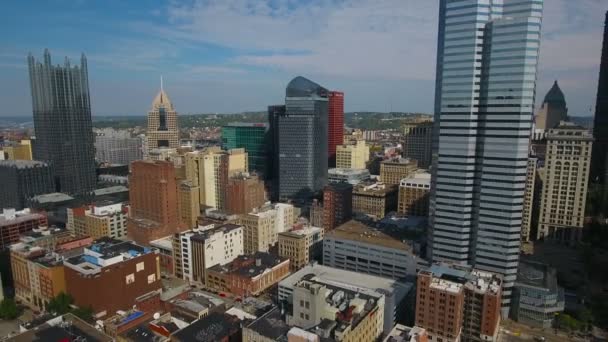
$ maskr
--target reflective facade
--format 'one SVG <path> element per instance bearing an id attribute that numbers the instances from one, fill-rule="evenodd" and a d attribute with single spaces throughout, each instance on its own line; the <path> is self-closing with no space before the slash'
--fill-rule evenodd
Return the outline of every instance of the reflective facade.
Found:
<path id="1" fill-rule="evenodd" d="M 33 109 L 33 114 L 36 138 L 33 151 L 34 159 L 49 162 L 55 171 L 55 183 L 58 191 L 71 194 L 85 194 L 94 191 L 96 184 L 95 155 L 88 82 L 87 61 L 83 53 L 80 66 L 71 66 L 67 57 L 63 66 L 51 64 L 51 57 L 49 51 L 45 49 L 43 62 L 38 62 L 30 53 L 28 61 Z"/>
<path id="2" fill-rule="evenodd" d="M 221 140 L 222 138 L 222 147 L 226 150 L 240 148 L 244 148 L 248 155 L 249 170 L 254 171 L 262 176 L 268 174 L 267 153 L 267 128 L 266 124 L 260 123 L 234 123 L 222 127 Z"/>
<path id="3" fill-rule="evenodd" d="M 508 310 L 511 291 L 517 272 L 524 193 L 528 155 L 528 148 L 532 122 L 543 5 L 543 0 L 442 0 L 440 6 L 435 127 L 437 135 L 434 148 L 433 194 L 430 208 L 429 253 L 434 261 L 445 260 L 471 265 L 479 269 L 500 273 L 504 276 L 503 307 Z"/>
<path id="4" fill-rule="evenodd" d="M 594 130 L 593 132 L 595 140 L 593 148 L 591 179 L 595 182 L 602 184 L 603 196 L 604 203 L 602 208 L 605 214 L 608 196 L 607 184 L 608 174 L 607 162 L 608 148 L 608 12 L 606 12 L 606 16 L 601 60 L 594 122 Z"/>
<path id="5" fill-rule="evenodd" d="M 273 106 L 269 108 L 269 119 L 274 149 L 273 154 L 275 174 L 275 181 L 274 186 L 275 196 L 282 200 L 293 199 L 305 199 L 322 190 L 327 182 L 328 158 L 328 90 L 302 76 L 293 79 L 288 85 L 286 91 L 285 107 L 279 106 Z"/>

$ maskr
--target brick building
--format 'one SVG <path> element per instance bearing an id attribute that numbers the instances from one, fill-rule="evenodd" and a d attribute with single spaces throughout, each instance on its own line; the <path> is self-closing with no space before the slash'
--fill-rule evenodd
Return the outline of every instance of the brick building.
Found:
<path id="1" fill-rule="evenodd" d="M 39 213 L 32 213 L 28 208 L 21 211 L 16 211 L 13 209 L 4 209 L 2 214 L 0 216 L 0 248 L 8 247 L 10 244 L 18 242 L 20 235 L 24 233 L 48 224 L 46 215 Z"/>
<path id="2" fill-rule="evenodd" d="M 227 183 L 226 188 L 226 194 L 225 211 L 229 214 L 246 214 L 250 212 L 255 208 L 262 206 L 266 200 L 265 190 L 263 181 L 257 176 L 250 175 L 247 173 L 241 173 L 230 178 Z"/>
<path id="3" fill-rule="evenodd" d="M 397 207 L 397 198 L 398 190 L 397 186 L 380 183 L 362 183 L 354 187 L 352 196 L 353 202 L 352 209 L 354 214 L 360 214 L 365 215 L 373 219 L 378 220 L 382 219 L 388 213 L 395 210 Z"/>
<path id="4" fill-rule="evenodd" d="M 349 221 L 352 217 L 352 198 L 353 186 L 347 183 L 328 184 L 324 189 L 323 196 L 323 228 L 326 230 L 331 230 L 343 223 Z"/>

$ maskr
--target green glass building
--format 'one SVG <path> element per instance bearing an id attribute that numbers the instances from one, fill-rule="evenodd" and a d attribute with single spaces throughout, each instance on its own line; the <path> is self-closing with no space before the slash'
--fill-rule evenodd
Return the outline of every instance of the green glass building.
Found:
<path id="1" fill-rule="evenodd" d="M 233 123 L 222 127 L 222 145 L 224 149 L 244 148 L 248 154 L 249 169 L 263 175 L 267 175 L 267 146 L 266 139 L 267 125 L 263 123 Z"/>

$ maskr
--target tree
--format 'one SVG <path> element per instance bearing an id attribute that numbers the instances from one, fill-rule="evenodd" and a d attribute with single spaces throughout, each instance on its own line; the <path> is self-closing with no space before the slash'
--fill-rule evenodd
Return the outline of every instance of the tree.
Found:
<path id="1" fill-rule="evenodd" d="M 12 320 L 16 318 L 20 315 L 20 311 L 15 302 L 13 299 L 7 299 L 9 298 L 2 300 L 2 302 L 0 302 L 0 318 L 8 320 Z"/>
<path id="2" fill-rule="evenodd" d="M 581 329 L 583 324 L 568 314 L 562 313 L 557 316 L 557 319 L 558 327 L 565 330 L 572 331 L 576 331 Z"/>
<path id="3" fill-rule="evenodd" d="M 61 291 L 58 295 L 50 300 L 47 306 L 47 311 L 53 313 L 61 315 L 65 314 L 71 311 L 71 306 L 74 301 L 72 296 Z"/>

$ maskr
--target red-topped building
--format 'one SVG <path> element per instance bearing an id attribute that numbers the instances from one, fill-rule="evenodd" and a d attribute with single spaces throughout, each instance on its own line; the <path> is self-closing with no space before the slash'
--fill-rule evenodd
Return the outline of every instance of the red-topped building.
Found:
<path id="1" fill-rule="evenodd" d="M 343 144 L 344 114 L 344 93 L 337 91 L 330 91 L 328 96 L 329 100 L 328 109 L 328 155 L 330 166 L 335 166 L 336 146 Z"/>

